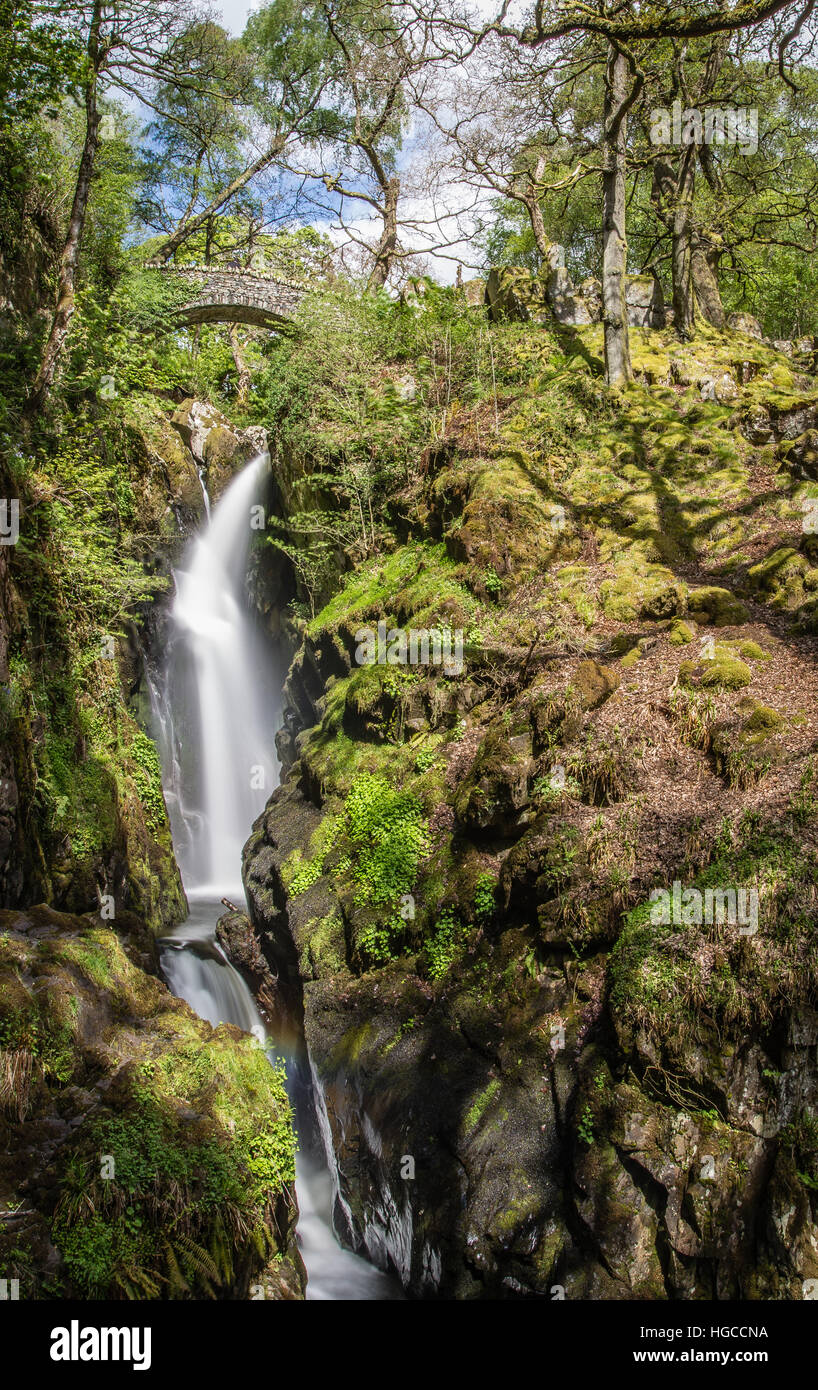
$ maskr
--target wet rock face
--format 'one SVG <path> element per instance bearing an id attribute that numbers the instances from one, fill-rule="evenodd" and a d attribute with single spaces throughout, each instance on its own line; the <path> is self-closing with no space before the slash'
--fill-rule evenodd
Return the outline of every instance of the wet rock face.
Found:
<path id="1" fill-rule="evenodd" d="M 749 1038 L 732 1044 L 703 1032 L 685 1039 L 681 1053 L 633 1024 L 631 1011 L 611 997 L 605 953 L 574 960 L 564 930 L 550 934 L 565 959 L 531 972 L 522 964 L 525 944 L 514 929 L 476 943 L 472 960 L 441 994 L 399 960 L 374 976 L 358 974 L 343 925 L 317 930 L 331 906 L 325 881 L 288 902 L 281 871 L 286 859 L 317 823 L 316 813 L 291 786 L 270 805 L 246 850 L 246 879 L 251 910 L 264 954 L 290 976 L 294 1010 L 303 1008 L 319 1132 L 335 1182 L 335 1225 L 347 1243 L 398 1274 L 407 1289 L 420 1296 L 660 1299 L 801 1297 L 804 1282 L 818 1275 L 818 1227 L 813 1197 L 797 1176 L 803 1119 L 818 1103 L 818 1082 L 812 1060 L 818 1027 L 813 1009 L 793 1008 L 785 1035 L 765 1047 Z M 508 860 L 504 886 L 511 920 L 518 905 L 551 895 L 556 824 Z"/>
<path id="2" fill-rule="evenodd" d="M 211 502 L 216 502 L 237 472 L 247 463 L 267 448 L 267 435 L 261 427 L 252 426 L 243 431 L 235 431 L 226 418 L 212 406 L 195 400 L 189 400 L 182 403 L 172 417 L 171 423 L 180 436 L 197 470 L 201 470 Z"/>
<path id="3" fill-rule="evenodd" d="M 394 1269 L 406 1288 L 415 1293 L 463 1297 L 545 1291 L 558 1260 L 574 1247 L 565 1225 L 559 1171 L 558 1120 L 571 1096 L 571 1079 L 561 1076 L 555 1089 L 545 1069 L 552 1038 L 543 1021 L 566 1011 L 571 991 L 560 971 L 538 981 L 535 1007 L 521 1003 L 513 1018 L 499 1006 L 488 1015 L 467 991 L 435 1005 L 430 988 L 401 966 L 380 976 L 377 984 L 353 977 L 347 961 L 344 931 L 315 933 L 315 919 L 328 904 L 322 883 L 283 907 L 282 865 L 315 824 L 316 814 L 294 788 L 282 789 L 258 823 L 245 852 L 245 881 L 252 915 L 264 953 L 291 987 L 293 1012 L 303 1007 L 303 1025 L 311 1063 L 317 1125 L 334 1180 L 336 1228 L 345 1240 L 382 1267 Z M 508 939 L 498 951 L 497 969 L 510 964 L 516 943 Z M 528 1054 L 520 1071 L 516 1055 L 525 1043 Z M 532 1057 L 529 1038 L 538 1023 L 537 1047 Z"/>
<path id="4" fill-rule="evenodd" d="M 8 567 L 5 550 L 0 547 L 0 726 L 3 736 L 0 745 L 0 901 L 17 901 L 23 888 L 24 878 L 24 864 L 17 853 L 19 796 L 13 750 L 9 736 L 11 732 L 10 722 L 13 716 L 13 697 L 9 682 L 8 647 L 8 621 L 6 615 L 13 607 L 12 588 L 8 575 Z"/>
<path id="5" fill-rule="evenodd" d="M 255 995 L 265 1018 L 271 1021 L 277 1018 L 281 1010 L 278 994 L 278 978 L 261 949 L 258 938 L 247 915 L 243 911 L 233 910 L 227 912 L 217 921 L 216 938 L 230 961 L 242 975 Z"/>
<path id="6" fill-rule="evenodd" d="M 41 907 L 22 912 L 0 912 L 0 1205 L 20 1215 L 0 1225 L 0 1277 L 20 1279 L 20 1297 L 249 1298 L 254 1285 L 266 1286 L 266 1298 L 302 1297 L 305 1277 L 295 1242 L 296 1207 L 292 1195 L 294 1139 L 283 1082 L 251 1039 L 233 1027 L 211 1028 L 140 966 L 149 963 L 151 935 L 129 921 L 125 950 L 114 932 L 96 919 L 70 916 Z"/>

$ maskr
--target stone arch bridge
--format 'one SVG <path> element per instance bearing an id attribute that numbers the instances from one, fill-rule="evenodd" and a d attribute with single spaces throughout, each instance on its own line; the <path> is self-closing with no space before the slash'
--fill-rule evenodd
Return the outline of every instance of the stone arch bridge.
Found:
<path id="1" fill-rule="evenodd" d="M 179 267 L 150 262 L 145 268 L 159 270 L 169 278 L 190 284 L 190 298 L 176 311 L 180 322 L 192 324 L 220 322 L 227 323 L 243 323 L 261 327 L 281 328 L 289 325 L 305 291 L 305 286 L 240 268 Z"/>

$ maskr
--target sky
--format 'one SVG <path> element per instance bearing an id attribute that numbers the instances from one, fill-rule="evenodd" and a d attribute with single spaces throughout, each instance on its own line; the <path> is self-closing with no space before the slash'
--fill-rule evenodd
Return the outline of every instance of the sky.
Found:
<path id="1" fill-rule="evenodd" d="M 247 17 L 254 5 L 253 0 L 221 0 L 217 7 L 221 11 L 225 25 L 230 32 L 237 35 L 243 31 Z"/>

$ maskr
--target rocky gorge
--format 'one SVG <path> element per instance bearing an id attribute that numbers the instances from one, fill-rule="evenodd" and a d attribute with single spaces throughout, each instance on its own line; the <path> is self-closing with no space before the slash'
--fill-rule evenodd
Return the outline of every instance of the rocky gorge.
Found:
<path id="1" fill-rule="evenodd" d="M 401 310 L 429 331 L 432 352 L 383 354 L 365 379 L 369 445 L 401 460 L 391 506 L 372 547 L 344 543 L 339 499 L 327 488 L 325 459 L 349 447 L 327 407 L 348 322 L 330 323 L 328 361 L 308 359 L 315 389 L 248 423 L 205 399 L 140 396 L 83 437 L 99 479 L 113 455 L 119 472 L 117 554 L 127 559 L 131 622 L 113 642 L 105 629 L 72 630 L 67 551 L 3 551 L 3 944 L 4 1270 L 40 1295 L 197 1296 L 301 1296 L 304 1276 L 294 1242 L 293 1126 L 281 1079 L 235 1029 L 201 1022 L 160 983 L 155 940 L 186 915 L 155 744 L 150 684 L 167 641 L 168 603 L 182 551 L 231 481 L 268 444 L 263 530 L 248 554 L 247 609 L 287 668 L 278 745 L 282 777 L 244 848 L 246 906 L 224 916 L 217 935 L 312 1090 L 300 1142 L 327 1158 L 337 1235 L 419 1297 L 593 1299 L 795 1298 L 817 1273 L 815 1083 L 815 544 L 809 525 L 818 401 L 811 344 L 777 345 L 733 329 L 704 333 L 682 354 L 670 328 L 634 328 L 635 387 L 615 401 L 599 385 L 600 326 L 537 321 L 508 304 L 492 329 L 494 386 L 473 402 L 458 394 L 486 332 L 482 306 L 451 297 L 461 361 L 449 364 L 434 308 Z M 699 890 L 733 884 L 758 891 L 759 929 L 749 936 L 727 920 L 653 922 L 650 893 L 675 882 Z M 464 668 L 359 661 L 360 631 L 383 621 L 390 630 L 463 634 Z M 61 490 L 91 478 L 73 440 L 63 442 L 59 475 L 28 479 L 20 503 L 54 536 Z M 298 568 L 309 511 L 339 517 L 322 572 Z M 171 1212 L 180 1181 L 197 1218 L 168 1249 L 141 1235 Z M 92 1174 L 106 1153 L 132 1173 L 130 1212 Z M 225 1157 L 216 1200 L 196 1191 L 197 1144 Z M 287 349 L 301 371 L 310 333 Z M 94 1212 L 82 1242 L 75 1222 Z"/>

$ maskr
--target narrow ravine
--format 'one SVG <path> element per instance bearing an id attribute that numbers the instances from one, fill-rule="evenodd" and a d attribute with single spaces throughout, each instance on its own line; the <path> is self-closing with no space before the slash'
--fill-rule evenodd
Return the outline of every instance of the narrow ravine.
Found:
<path id="1" fill-rule="evenodd" d="M 244 590 L 252 508 L 262 489 L 268 458 L 263 454 L 239 473 L 213 510 L 178 573 L 165 669 L 151 681 L 151 695 L 174 845 L 190 906 L 189 917 L 162 942 L 162 966 L 169 988 L 211 1024 L 231 1023 L 260 1038 L 272 1063 L 283 1056 L 266 1030 L 248 986 L 228 960 L 214 935 L 223 897 L 244 903 L 240 861 L 244 842 L 279 778 L 273 741 L 280 711 L 280 683 L 247 611 Z M 324 1162 L 310 1153 L 297 1158 L 298 1240 L 308 1275 L 307 1300 L 382 1300 L 401 1296 L 393 1280 L 339 1244 L 333 1230 L 331 1180 Z"/>

